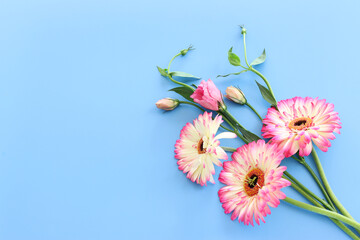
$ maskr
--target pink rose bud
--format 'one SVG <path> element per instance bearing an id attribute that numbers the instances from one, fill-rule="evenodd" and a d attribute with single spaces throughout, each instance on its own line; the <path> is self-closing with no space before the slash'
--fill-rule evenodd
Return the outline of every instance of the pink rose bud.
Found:
<path id="1" fill-rule="evenodd" d="M 175 99 L 167 98 L 163 98 L 165 99 L 162 99 L 156 102 L 156 107 L 160 109 L 162 109 L 168 111 L 175 109 L 179 104 L 179 100 Z"/>
<path id="2" fill-rule="evenodd" d="M 220 91 L 210 79 L 207 82 L 203 80 L 192 95 L 190 97 L 195 100 L 193 101 L 195 102 L 206 108 L 211 110 L 218 111 L 219 107 L 224 108 L 226 107 L 223 102 L 222 95 Z"/>
<path id="3" fill-rule="evenodd" d="M 234 102 L 242 105 L 245 104 L 246 104 L 247 100 L 245 97 L 244 93 L 238 88 L 236 87 L 230 86 L 226 89 L 226 93 L 225 97 Z"/>

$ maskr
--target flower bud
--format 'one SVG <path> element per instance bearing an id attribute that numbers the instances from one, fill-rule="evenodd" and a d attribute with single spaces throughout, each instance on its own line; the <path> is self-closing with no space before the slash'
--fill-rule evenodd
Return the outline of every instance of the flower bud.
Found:
<path id="1" fill-rule="evenodd" d="M 244 25 L 239 26 L 241 27 L 241 34 L 243 35 L 247 33 L 247 31 L 245 27 L 244 26 Z"/>
<path id="2" fill-rule="evenodd" d="M 184 49 L 180 51 L 180 53 L 183 57 L 184 56 L 188 53 L 187 52 L 194 49 L 192 45 L 191 45 L 186 49 Z"/>
<path id="3" fill-rule="evenodd" d="M 247 101 L 244 94 L 239 88 L 231 86 L 230 86 L 226 89 L 226 93 L 225 97 L 234 102 L 242 105 L 246 104 Z"/>
<path id="4" fill-rule="evenodd" d="M 163 98 L 165 99 L 162 99 L 156 102 L 156 107 L 160 109 L 162 109 L 168 111 L 175 109 L 179 104 L 179 100 L 175 99 L 167 98 Z"/>
<path id="5" fill-rule="evenodd" d="M 220 91 L 210 79 L 207 82 L 203 80 L 194 92 L 190 97 L 197 103 L 206 108 L 214 111 L 218 111 L 219 107 L 223 109 L 227 108 L 226 107 L 223 101 L 222 95 Z"/>

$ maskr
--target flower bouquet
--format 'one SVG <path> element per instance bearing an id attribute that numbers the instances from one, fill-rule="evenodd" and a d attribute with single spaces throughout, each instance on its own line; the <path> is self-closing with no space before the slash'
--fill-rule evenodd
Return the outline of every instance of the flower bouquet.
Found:
<path id="1" fill-rule="evenodd" d="M 239 72 L 217 76 L 224 77 L 251 72 L 255 73 L 266 85 L 256 82 L 263 98 L 271 105 L 264 119 L 248 102 L 243 92 L 239 88 L 231 86 L 227 87 L 225 97 L 231 101 L 249 107 L 261 121 L 262 138 L 251 132 L 232 115 L 228 109 L 223 95 L 211 80 L 206 81 L 202 80 L 199 86 L 194 84 L 190 85 L 174 79 L 183 78 L 197 79 L 193 75 L 182 72 L 169 70 L 175 58 L 186 55 L 189 51 L 193 50 L 192 46 L 182 50 L 170 60 L 167 69 L 157 67 L 161 75 L 169 79 L 179 86 L 170 90 L 182 96 L 184 100 L 167 98 L 159 100 L 156 104 L 158 108 L 169 111 L 174 109 L 181 104 L 187 104 L 204 111 L 191 123 L 187 123 L 181 131 L 180 136 L 175 145 L 175 155 L 179 170 L 183 171 L 190 180 L 205 187 L 208 182 L 215 183 L 213 176 L 215 172 L 214 165 L 223 167 L 218 179 L 224 186 L 219 190 L 218 195 L 226 214 L 231 214 L 231 220 L 237 219 L 247 225 L 254 225 L 254 220 L 259 226 L 260 220 L 265 223 L 265 217 L 271 213 L 270 207 L 275 208 L 283 201 L 298 207 L 326 216 L 348 235 L 353 239 L 359 239 L 360 226 L 337 199 L 328 182 L 316 151 L 316 147 L 325 153 L 331 145 L 330 141 L 335 139 L 335 133 L 340 134 L 341 124 L 338 113 L 334 111 L 334 105 L 322 99 L 307 97 L 296 97 L 278 102 L 267 78 L 254 68 L 266 60 L 266 50 L 257 58 L 249 64 L 246 51 L 246 37 L 247 31 L 242 25 L 241 30 L 244 48 L 244 64 L 231 48 L 228 52 L 228 59 L 230 64 L 241 68 Z M 323 197 L 317 196 L 287 171 L 283 163 L 284 158 L 292 158 L 305 168 L 312 177 L 322 193 Z M 291 187 L 308 200 L 309 204 L 287 197 L 281 190 L 286 187 Z M 220 140 L 225 138 L 239 138 L 244 144 L 236 149 L 220 145 Z M 315 163 L 318 174 L 309 166 L 308 162 L 311 157 Z M 227 152 L 232 152 L 231 161 L 220 162 L 228 159 Z M 218 134 L 220 128 L 225 130 Z"/>

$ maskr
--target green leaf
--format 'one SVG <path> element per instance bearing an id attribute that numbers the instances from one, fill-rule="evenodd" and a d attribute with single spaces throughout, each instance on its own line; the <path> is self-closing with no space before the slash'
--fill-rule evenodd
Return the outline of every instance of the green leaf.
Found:
<path id="1" fill-rule="evenodd" d="M 170 72 L 169 75 L 173 77 L 176 76 L 174 77 L 189 78 L 196 79 L 200 79 L 200 78 L 195 76 L 191 74 L 186 73 L 184 72 L 177 71 L 173 72 Z"/>
<path id="2" fill-rule="evenodd" d="M 239 130 L 247 141 L 250 142 L 256 141 L 262 138 L 260 138 L 260 137 L 253 133 L 241 127 L 238 127 Z"/>
<path id="3" fill-rule="evenodd" d="M 224 75 L 219 75 L 216 77 L 226 77 L 230 75 L 240 75 L 240 74 L 248 71 L 250 70 L 247 69 L 243 70 L 239 72 L 235 73 L 231 73 Z"/>
<path id="4" fill-rule="evenodd" d="M 161 75 L 165 77 L 168 77 L 167 69 L 163 69 L 158 66 L 157 67 L 157 68 Z"/>
<path id="5" fill-rule="evenodd" d="M 181 87 L 177 87 L 169 90 L 169 91 L 173 91 L 177 93 L 186 99 L 192 102 L 193 102 L 193 100 L 190 96 L 193 94 L 194 90 L 192 90 L 189 88 L 182 86 Z"/>
<path id="6" fill-rule="evenodd" d="M 264 62 L 266 58 L 266 54 L 265 49 L 264 49 L 261 55 L 253 61 L 250 65 L 253 66 L 258 65 Z"/>
<path id="7" fill-rule="evenodd" d="M 276 106 L 277 106 L 277 103 L 274 97 L 268 89 L 256 81 L 257 84 L 261 93 L 261 94 L 265 100 L 271 104 L 271 105 Z"/>
<path id="8" fill-rule="evenodd" d="M 231 65 L 232 64 L 234 66 L 240 66 L 240 59 L 236 54 L 232 52 L 232 47 L 231 47 L 228 52 L 228 59 Z"/>

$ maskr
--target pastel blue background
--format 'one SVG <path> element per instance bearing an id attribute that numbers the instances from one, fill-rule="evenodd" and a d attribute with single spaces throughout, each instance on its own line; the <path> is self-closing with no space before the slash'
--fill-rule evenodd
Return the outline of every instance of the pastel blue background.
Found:
<path id="1" fill-rule="evenodd" d="M 189 72 L 207 79 L 211 77 L 223 92 L 228 85 L 239 85 L 253 105 L 264 117 L 268 105 L 260 96 L 254 81 L 257 77 L 251 73 L 222 79 L 215 76 L 239 70 L 227 63 L 227 51 L 232 45 L 237 54 L 243 58 L 242 40 L 238 24 L 245 24 L 248 30 L 248 55 L 251 60 L 257 57 L 265 46 L 269 57 L 259 69 L 270 80 L 278 99 L 284 99 L 299 95 L 325 98 L 334 103 L 343 123 L 342 134 L 338 135 L 328 153 L 319 153 L 331 184 L 338 197 L 356 219 L 360 220 L 359 194 L 360 162 L 358 158 L 359 112 L 359 68 L 360 62 L 359 1 L 264 1 L 189 1 L 163 1 L 59 0 L 9 1 L 0 1 L 0 239 L 8 240 L 23 239 L 75 239 L 347 239 L 346 235 L 327 219 L 298 209 L 283 203 L 266 218 L 267 223 L 254 227 L 245 227 L 224 214 L 216 192 L 222 186 L 217 179 L 220 169 L 216 169 L 216 184 L 203 188 L 191 182 L 178 170 L 173 150 L 181 128 L 198 115 L 199 111 L 188 106 L 181 106 L 175 111 L 166 113 L 155 108 L 154 104 L 158 99 L 177 95 L 166 91 L 176 85 L 158 75 L 155 65 L 165 67 L 172 56 L 190 44 L 195 45 L 196 50 L 174 61 L 172 69 Z M 260 122 L 247 108 L 228 103 L 231 112 L 250 129 L 260 134 Z M 290 172 L 299 178 L 315 192 L 319 191 L 302 167 L 289 160 L 285 160 Z M 242 143 L 236 140 L 224 140 L 221 144 L 236 147 Z M 290 189 L 285 189 L 289 196 L 303 200 Z"/>

